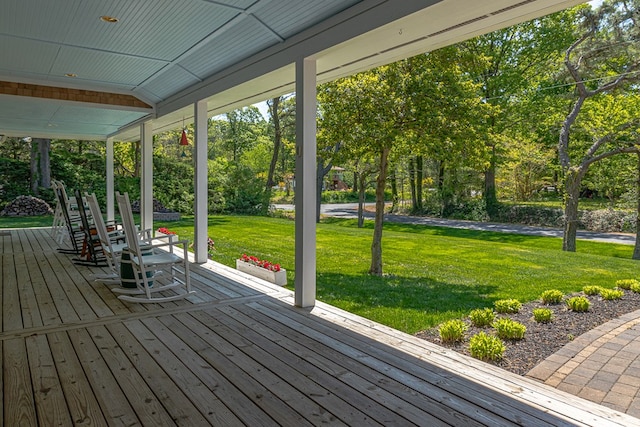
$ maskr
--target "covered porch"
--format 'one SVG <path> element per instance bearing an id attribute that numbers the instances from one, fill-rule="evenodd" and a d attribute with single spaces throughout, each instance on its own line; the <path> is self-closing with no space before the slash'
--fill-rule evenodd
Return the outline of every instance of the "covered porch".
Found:
<path id="1" fill-rule="evenodd" d="M 314 308 L 295 308 L 293 293 L 210 261 L 191 265 L 192 284 L 198 292 L 187 299 L 164 304 L 139 304 L 123 302 L 104 284 L 91 280 L 101 269 L 74 265 L 68 255 L 60 254 L 47 229 L 0 230 L 2 328 L 0 334 L 3 367 L 1 416 L 5 425 L 322 425 L 551 425 L 637 425 L 639 420 L 581 399 L 318 302 Z"/>

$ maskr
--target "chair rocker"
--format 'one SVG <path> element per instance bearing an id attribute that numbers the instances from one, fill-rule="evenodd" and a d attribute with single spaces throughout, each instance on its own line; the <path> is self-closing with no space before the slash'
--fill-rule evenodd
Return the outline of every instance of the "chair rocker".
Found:
<path id="1" fill-rule="evenodd" d="M 139 234 L 135 226 L 128 194 L 122 194 L 117 193 L 116 197 L 123 223 L 127 245 L 130 256 L 130 261 L 133 272 L 133 279 L 136 284 L 135 288 L 112 288 L 113 292 L 121 294 L 117 297 L 124 301 L 144 303 L 159 303 L 183 299 L 196 292 L 191 289 L 188 256 L 188 240 L 183 240 L 157 244 L 153 244 L 149 241 L 140 241 Z M 169 267 L 172 281 L 168 284 L 149 283 L 155 278 L 155 268 Z M 162 291 L 183 287 L 185 291 L 172 295 L 157 295 Z M 174 247 L 182 246 L 183 258 L 172 252 Z"/>

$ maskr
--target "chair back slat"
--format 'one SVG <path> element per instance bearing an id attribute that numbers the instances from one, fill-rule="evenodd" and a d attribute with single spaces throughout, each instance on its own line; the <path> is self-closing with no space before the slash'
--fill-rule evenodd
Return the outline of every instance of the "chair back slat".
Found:
<path id="1" fill-rule="evenodd" d="M 139 255 L 140 251 L 139 245 L 138 234 L 134 222 L 133 215 L 129 198 L 128 193 L 121 194 L 116 192 L 116 197 L 125 233 L 126 242 L 130 252 Z"/>

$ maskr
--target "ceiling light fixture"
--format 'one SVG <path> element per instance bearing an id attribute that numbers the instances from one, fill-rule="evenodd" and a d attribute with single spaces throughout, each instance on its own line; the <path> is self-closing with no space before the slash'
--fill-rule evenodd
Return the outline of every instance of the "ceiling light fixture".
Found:
<path id="1" fill-rule="evenodd" d="M 106 15 L 102 15 L 104 16 L 100 16 L 100 20 L 107 23 L 116 23 L 120 20 L 118 18 Z"/>
<path id="2" fill-rule="evenodd" d="M 74 78 L 77 77 L 77 74 L 73 73 L 66 73 L 65 76 L 66 77 Z"/>

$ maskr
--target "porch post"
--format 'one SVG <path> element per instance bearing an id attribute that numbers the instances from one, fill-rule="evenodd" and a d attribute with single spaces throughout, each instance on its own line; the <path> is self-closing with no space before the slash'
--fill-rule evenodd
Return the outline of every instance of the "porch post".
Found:
<path id="1" fill-rule="evenodd" d="M 106 215 L 108 221 L 113 221 L 115 217 L 114 192 L 114 141 L 112 136 L 106 139 Z"/>
<path id="2" fill-rule="evenodd" d="M 207 103 L 206 100 L 201 100 L 194 104 L 195 130 L 195 152 L 194 156 L 195 166 L 194 236 L 195 263 L 204 263 L 208 258 L 208 245 L 207 241 L 208 235 L 208 133 Z"/>
<path id="3" fill-rule="evenodd" d="M 152 123 L 148 121 L 141 124 L 141 187 L 141 213 L 141 229 L 153 229 L 153 146 Z"/>
<path id="4" fill-rule="evenodd" d="M 315 305 L 316 291 L 316 162 L 316 61 L 312 59 L 297 59 L 296 66 L 296 160 L 295 183 L 295 305 L 299 307 L 310 307 Z"/>

